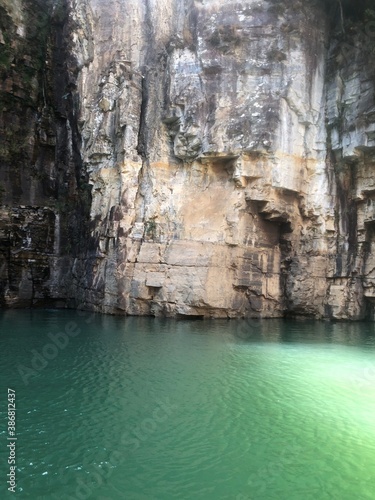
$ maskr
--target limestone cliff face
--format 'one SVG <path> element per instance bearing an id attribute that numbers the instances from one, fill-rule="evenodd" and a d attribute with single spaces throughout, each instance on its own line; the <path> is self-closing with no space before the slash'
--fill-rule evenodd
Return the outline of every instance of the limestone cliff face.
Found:
<path id="1" fill-rule="evenodd" d="M 0 224 L 4 234 L 3 305 L 20 305 L 20 297 L 35 302 L 36 283 L 40 283 L 40 295 L 62 300 L 65 305 L 85 307 L 110 313 L 223 317 L 281 317 L 285 314 L 346 319 L 372 318 L 375 295 L 375 261 L 371 254 L 375 243 L 375 191 L 372 170 L 375 135 L 374 70 L 371 63 L 375 42 L 375 18 L 364 1 L 360 7 L 348 1 L 329 9 L 321 1 L 295 1 L 143 0 L 71 0 L 52 4 L 46 14 L 51 31 L 37 43 L 45 46 L 42 68 L 36 70 L 33 106 L 27 104 L 23 95 L 16 101 L 35 110 L 25 123 L 28 148 L 24 149 L 27 162 L 4 163 L 3 176 L 15 165 L 17 174 L 24 183 L 18 195 L 9 196 L 17 182 L 9 176 Z M 2 0 L 9 19 L 0 29 L 7 29 L 7 37 L 21 44 L 22 36 L 11 32 L 20 26 L 16 4 Z M 36 257 L 45 263 L 46 276 L 36 281 L 29 263 Z M 3 87 L 4 98 L 14 99 L 14 79 L 25 80 L 18 64 L 11 74 L 13 88 Z M 12 134 L 17 133 L 20 110 L 13 108 Z M 20 274 L 16 275 L 11 264 L 18 259 Z M 16 233 L 25 238 L 11 248 Z M 44 182 L 55 188 L 50 192 L 44 188 Z M 46 179 L 31 178 L 33 171 Z"/>

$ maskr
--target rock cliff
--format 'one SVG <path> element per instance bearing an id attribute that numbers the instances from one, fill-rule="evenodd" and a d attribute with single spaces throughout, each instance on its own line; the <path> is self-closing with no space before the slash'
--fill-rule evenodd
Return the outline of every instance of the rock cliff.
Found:
<path id="1" fill-rule="evenodd" d="M 80 155 L 80 141 L 73 97 L 69 90 L 70 86 L 74 87 L 76 62 L 70 53 L 71 33 L 67 31 L 68 10 L 66 6 L 43 0 L 0 0 L 0 9 L 0 203 L 0 307 L 46 306 L 51 305 L 64 307 L 71 295 L 71 270 L 76 256 L 82 247 L 83 235 L 88 234 L 89 214 L 91 200 L 89 188 Z"/>
<path id="2" fill-rule="evenodd" d="M 318 0 L 221 1 L 217 0 L 49 0 L 0 0 L 1 137 L 0 298 L 2 307 L 54 304 L 63 307 L 82 307 L 104 312 L 140 315 L 223 317 L 281 317 L 285 315 L 343 319 L 374 319 L 375 289 L 375 100 L 375 69 L 372 64 L 375 48 L 375 14 L 369 2 L 339 1 L 329 3 Z"/>

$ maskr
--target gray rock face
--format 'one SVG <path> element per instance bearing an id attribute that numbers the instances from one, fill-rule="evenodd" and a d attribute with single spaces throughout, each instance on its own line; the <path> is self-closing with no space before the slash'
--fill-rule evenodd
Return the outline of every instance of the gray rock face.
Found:
<path id="1" fill-rule="evenodd" d="M 51 79 L 48 91 L 52 101 L 49 107 L 40 105 L 38 144 L 55 152 L 48 178 L 55 178 L 63 157 L 70 189 L 58 180 L 59 194 L 50 196 L 50 229 L 56 240 L 71 242 L 48 260 L 49 277 L 43 281 L 45 293 L 71 306 L 78 305 L 107 313 L 227 317 L 280 317 L 284 314 L 349 319 L 372 317 L 375 295 L 372 250 L 375 240 L 375 193 L 372 170 L 375 135 L 374 71 L 370 61 L 375 45 L 375 21 L 370 10 L 355 10 L 350 2 L 343 2 L 344 25 L 338 7 L 330 12 L 321 1 L 222 2 L 218 0 L 132 0 L 126 1 L 68 0 L 66 14 L 50 13 L 61 41 L 46 40 Z M 3 305 L 16 305 L 18 296 L 33 298 L 24 274 L 12 274 L 13 298 L 9 299 L 10 280 L 3 279 Z M 0 227 L 14 225 L 15 200 L 6 199 Z M 27 218 L 39 213 L 34 202 L 29 204 Z M 60 202 L 71 199 L 75 201 L 62 212 Z M 19 23 L 16 13 L 7 8 L 15 26 Z M 48 243 L 43 244 L 40 255 L 46 256 Z"/>

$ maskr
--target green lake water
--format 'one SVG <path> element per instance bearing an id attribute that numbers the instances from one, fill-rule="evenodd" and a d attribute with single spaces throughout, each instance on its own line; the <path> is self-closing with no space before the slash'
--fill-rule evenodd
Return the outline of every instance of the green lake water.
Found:
<path id="1" fill-rule="evenodd" d="M 247 321 L 179 321 L 148 318 L 126 318 L 53 310 L 49 311 L 9 311 L 0 313 L 0 411 L 0 498 L 128 500 L 217 499 L 248 500 L 366 500 L 375 499 L 375 325 L 368 323 L 295 322 L 279 320 Z M 16 494 L 7 491 L 9 440 L 7 422 L 8 387 L 16 393 Z"/>

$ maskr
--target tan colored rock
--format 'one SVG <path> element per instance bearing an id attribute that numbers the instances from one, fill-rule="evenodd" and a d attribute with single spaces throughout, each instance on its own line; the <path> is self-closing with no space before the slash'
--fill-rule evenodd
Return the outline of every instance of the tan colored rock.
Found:
<path id="1" fill-rule="evenodd" d="M 59 279 L 63 282 L 60 297 L 68 303 L 109 313 L 220 317 L 281 317 L 285 315 L 348 319 L 375 318 L 375 187 L 373 171 L 375 164 L 375 110 L 371 36 L 363 27 L 364 20 L 352 22 L 352 30 L 347 32 L 350 56 L 341 44 L 338 24 L 332 23 L 323 2 L 300 2 L 299 11 L 291 0 L 260 2 L 256 0 L 222 1 L 161 0 L 157 2 L 102 0 L 67 0 L 70 8 L 67 18 L 58 22 L 66 39 L 62 46 L 46 52 L 66 54 L 66 62 L 47 60 L 46 68 L 60 67 L 61 80 L 48 73 L 50 110 L 38 100 L 33 105 L 41 116 L 32 120 L 24 156 L 31 161 L 37 148 L 45 148 L 32 166 L 51 192 L 53 221 L 36 209 L 36 199 L 48 205 L 37 181 L 7 181 L 12 190 L 25 192 L 22 211 L 1 212 L 0 239 L 5 242 L 10 226 L 15 233 L 29 203 L 33 206 L 28 215 L 33 226 L 40 215 L 57 242 L 46 265 L 52 276 L 44 282 L 51 296 L 57 298 Z M 27 100 L 29 87 L 36 100 L 38 79 L 26 85 L 16 67 L 10 67 L 1 90 L 22 102 Z M 9 306 L 30 298 L 34 285 L 25 267 L 17 277 L 14 297 L 5 278 L 2 295 Z M 4 1 L 6 11 L 14 22 L 14 52 L 28 34 L 22 0 Z M 63 191 L 69 210 L 52 198 Z M 33 58 L 22 51 L 25 63 L 33 68 Z M 36 259 L 39 272 L 43 264 Z"/>

